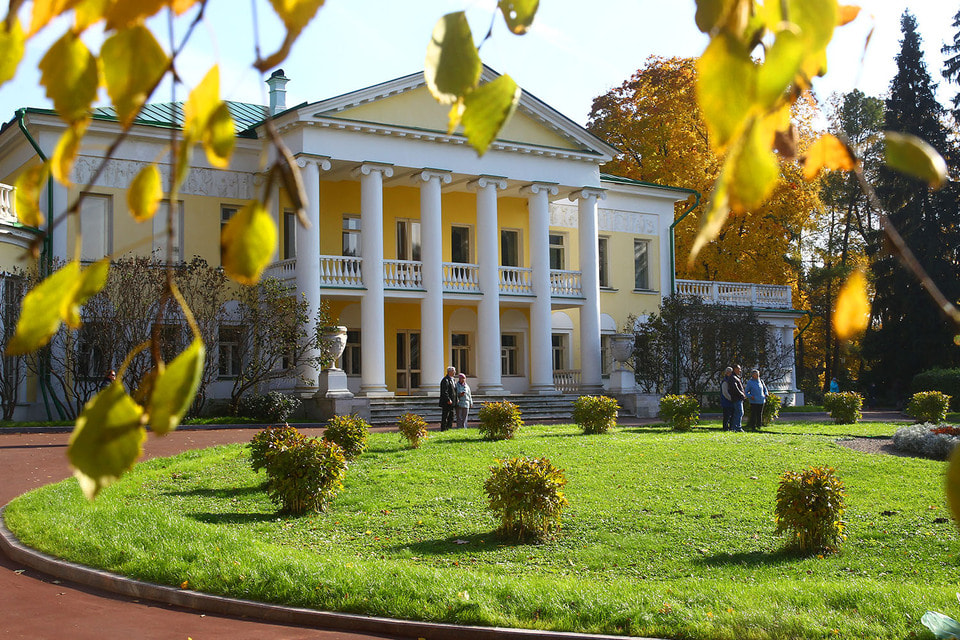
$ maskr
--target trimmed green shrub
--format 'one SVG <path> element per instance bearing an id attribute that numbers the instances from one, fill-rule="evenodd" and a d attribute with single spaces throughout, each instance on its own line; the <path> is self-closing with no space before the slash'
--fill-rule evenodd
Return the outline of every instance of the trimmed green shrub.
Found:
<path id="1" fill-rule="evenodd" d="M 398 426 L 401 437 L 407 439 L 412 448 L 419 448 L 422 441 L 428 438 L 427 424 L 425 420 L 418 415 L 411 413 L 407 413 L 402 416 L 398 422 Z"/>
<path id="2" fill-rule="evenodd" d="M 842 519 L 845 509 L 846 495 L 843 483 L 834 473 L 834 469 L 827 467 L 810 467 L 801 472 L 786 472 L 781 476 L 776 496 L 776 534 L 787 533 L 792 537 L 788 546 L 802 552 L 835 552 L 846 538 L 844 534 L 845 524 Z"/>
<path id="3" fill-rule="evenodd" d="M 825 393 L 823 405 L 825 409 L 831 416 L 834 420 L 835 424 L 853 424 L 858 422 L 861 417 L 861 410 L 863 403 L 863 398 L 859 393 L 848 391 L 847 392 L 831 393 Z"/>
<path id="4" fill-rule="evenodd" d="M 582 429 L 584 434 L 598 434 L 605 433 L 611 428 L 615 426 L 618 415 L 619 405 L 615 399 L 607 396 L 580 396 L 575 400 L 572 417 L 576 424 Z"/>
<path id="5" fill-rule="evenodd" d="M 267 493 L 280 508 L 281 512 L 295 515 L 323 511 L 341 489 L 347 463 L 342 448 L 335 443 L 306 438 L 296 444 L 279 450 L 268 457 L 266 468 L 268 476 Z"/>
<path id="6" fill-rule="evenodd" d="M 488 508 L 496 514 L 500 521 L 499 533 L 518 539 L 542 541 L 551 537 L 560 529 L 562 509 L 569 504 L 562 490 L 567 482 L 564 471 L 553 466 L 547 458 L 522 456 L 504 460 L 498 459 L 491 469 L 491 474 L 484 484 L 484 490 L 489 500 Z"/>
<path id="7" fill-rule="evenodd" d="M 301 402 L 298 398 L 274 391 L 260 395 L 253 394 L 243 396 L 238 400 L 237 415 L 263 421 L 267 423 L 279 423 L 286 422 L 300 406 Z"/>
<path id="8" fill-rule="evenodd" d="M 366 449 L 370 425 L 357 415 L 353 414 L 346 416 L 334 416 L 328 423 L 323 435 L 323 439 L 337 444 L 342 448 L 344 457 L 348 460 L 353 460 L 360 456 Z"/>
<path id="9" fill-rule="evenodd" d="M 478 412 L 478 431 L 485 440 L 497 440 L 512 439 L 516 431 L 523 426 L 520 410 L 518 406 L 508 401 L 483 403 Z"/>
<path id="10" fill-rule="evenodd" d="M 914 418 L 917 423 L 944 423 L 949 408 L 951 397 L 939 391 L 924 391 L 913 394 L 906 408 L 906 413 Z"/>
<path id="11" fill-rule="evenodd" d="M 780 411 L 782 404 L 782 398 L 772 393 L 767 396 L 762 412 L 761 423 L 762 427 L 767 427 L 779 418 Z"/>
<path id="12" fill-rule="evenodd" d="M 912 378 L 911 389 L 913 393 L 924 391 L 939 391 L 952 397 L 951 405 L 952 411 L 960 411 L 960 368 L 947 369 L 935 368 L 917 374 Z"/>
<path id="13" fill-rule="evenodd" d="M 305 436 L 295 428 L 288 425 L 281 426 L 271 426 L 255 434 L 248 446 L 250 450 L 250 463 L 254 472 L 266 468 L 270 457 L 279 451 L 291 446 L 295 446 L 304 440 Z"/>
<path id="14" fill-rule="evenodd" d="M 700 406 L 695 398 L 687 395 L 666 395 L 660 401 L 660 416 L 676 431 L 690 431 L 694 425 L 699 424 L 700 414 Z"/>

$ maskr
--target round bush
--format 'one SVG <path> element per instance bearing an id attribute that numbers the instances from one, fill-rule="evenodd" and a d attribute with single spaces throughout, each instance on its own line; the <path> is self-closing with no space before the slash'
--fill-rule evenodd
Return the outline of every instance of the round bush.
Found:
<path id="1" fill-rule="evenodd" d="M 497 440 L 512 439 L 515 433 L 523 424 L 518 406 L 507 401 L 499 402 L 485 402 L 478 411 L 478 431 L 485 440 Z"/>
<path id="2" fill-rule="evenodd" d="M 863 398 L 859 393 L 847 391 L 849 392 L 829 393 L 824 394 L 824 407 L 834 420 L 835 424 L 853 424 L 858 422 L 861 417 L 861 411 L 863 404 Z"/>
<path id="3" fill-rule="evenodd" d="M 683 395 L 667 395 L 660 400 L 660 416 L 676 431 L 690 431 L 694 425 L 699 424 L 699 417 L 700 406 L 696 399 L 691 396 Z"/>
<path id="4" fill-rule="evenodd" d="M 342 448 L 335 443 L 306 438 L 294 445 L 284 448 L 269 456 L 266 468 L 268 476 L 267 492 L 271 499 L 281 507 L 281 512 L 295 515 L 323 511 L 341 489 L 346 469 L 346 462 Z"/>
<path id="5" fill-rule="evenodd" d="M 811 467 L 800 472 L 786 472 L 781 476 L 776 497 L 776 533 L 789 533 L 792 541 L 787 545 L 801 552 L 835 552 L 846 537 L 843 533 L 845 526 L 842 517 L 845 511 L 846 494 L 843 483 L 834 473 L 834 469 L 826 467 Z"/>
<path id="6" fill-rule="evenodd" d="M 335 416 L 328 423 L 323 435 L 323 439 L 337 444 L 342 448 L 346 460 L 353 460 L 360 456 L 366 449 L 370 425 L 356 414 L 347 416 Z"/>
<path id="7" fill-rule="evenodd" d="M 598 434 L 605 433 L 611 428 L 615 426 L 618 415 L 619 405 L 615 399 L 605 396 L 580 396 L 575 400 L 572 417 L 576 424 L 582 429 L 584 434 Z"/>
<path id="8" fill-rule="evenodd" d="M 423 440 L 428 438 L 427 424 L 425 420 L 418 415 L 410 413 L 402 415 L 398 423 L 398 429 L 402 437 L 407 439 L 412 448 L 419 448 Z"/>
<path id="9" fill-rule="evenodd" d="M 951 396 L 938 391 L 926 391 L 913 394 L 906 408 L 906 413 L 914 417 L 917 423 L 937 423 L 944 422 L 950 405 Z"/>
<path id="10" fill-rule="evenodd" d="M 250 460 L 252 469 L 256 472 L 267 467 L 269 458 L 277 452 L 291 446 L 295 446 L 304 440 L 305 436 L 295 428 L 288 425 L 281 426 L 271 426 L 255 434 L 248 446 L 250 450 Z"/>
<path id="11" fill-rule="evenodd" d="M 496 514 L 500 521 L 499 531 L 503 534 L 521 540 L 544 540 L 553 536 L 560 529 L 562 509 L 569 504 L 562 491 L 567 481 L 564 471 L 553 466 L 547 458 L 522 456 L 504 460 L 497 460 L 484 484 L 484 490 L 489 500 L 488 508 Z"/>
<path id="12" fill-rule="evenodd" d="M 782 403 L 782 397 L 772 394 L 770 394 L 766 399 L 762 412 L 761 423 L 763 427 L 767 427 L 778 419 Z"/>

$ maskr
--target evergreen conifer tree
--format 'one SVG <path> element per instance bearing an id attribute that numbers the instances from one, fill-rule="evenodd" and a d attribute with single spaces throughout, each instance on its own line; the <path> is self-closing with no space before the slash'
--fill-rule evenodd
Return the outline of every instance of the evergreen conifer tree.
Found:
<path id="1" fill-rule="evenodd" d="M 948 81 L 960 84 L 960 10 L 955 15 L 952 25 L 956 31 L 952 43 L 946 44 L 941 48 L 941 53 L 948 57 L 944 62 L 943 75 Z M 959 90 L 952 100 L 953 106 L 952 112 L 956 121 L 960 122 L 960 92 Z"/>

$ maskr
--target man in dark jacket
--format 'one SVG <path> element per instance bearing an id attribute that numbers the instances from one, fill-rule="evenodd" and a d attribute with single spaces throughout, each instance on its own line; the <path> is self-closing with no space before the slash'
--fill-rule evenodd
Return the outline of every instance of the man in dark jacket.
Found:
<path id="1" fill-rule="evenodd" d="M 451 428 L 455 417 L 457 404 L 456 383 L 456 369 L 452 366 L 447 368 L 447 375 L 440 381 L 440 394 L 439 405 L 442 411 L 440 430 L 444 431 Z"/>
<path id="2" fill-rule="evenodd" d="M 737 432 L 742 432 L 743 405 L 743 401 L 746 397 L 744 387 L 741 378 L 741 369 L 740 365 L 734 365 L 729 388 L 731 399 L 733 406 L 733 414 L 731 426 L 731 430 Z"/>
<path id="3" fill-rule="evenodd" d="M 723 431 L 727 431 L 731 429 L 734 407 L 732 400 L 731 391 L 733 372 L 733 367 L 726 367 L 723 376 L 720 388 L 721 392 L 720 399 L 723 417 L 722 426 Z"/>

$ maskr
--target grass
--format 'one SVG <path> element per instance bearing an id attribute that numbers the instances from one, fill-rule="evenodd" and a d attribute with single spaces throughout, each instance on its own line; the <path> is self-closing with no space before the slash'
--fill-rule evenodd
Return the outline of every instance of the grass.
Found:
<path id="1" fill-rule="evenodd" d="M 36 490 L 12 502 L 6 513 L 7 525 L 30 546 L 86 564 L 151 581 L 244 598 L 332 610 L 424 620 L 678 638 L 902 638 L 922 633 L 919 618 L 928 607 L 955 615 L 958 535 L 946 509 L 940 480 L 944 462 L 857 453 L 834 443 L 840 435 L 890 435 L 897 424 L 836 425 L 784 422 L 761 434 L 730 434 L 707 428 L 680 435 L 661 428 L 625 428 L 601 436 L 582 436 L 574 426 L 524 427 L 515 440 L 491 443 L 478 440 L 474 430 L 433 433 L 420 450 L 405 449 L 395 433 L 371 433 L 369 451 L 349 467 L 345 489 L 326 513 L 304 518 L 278 518 L 239 444 L 145 462 L 91 504 L 84 501 L 74 480 Z M 520 545 L 498 537 L 481 489 L 493 459 L 521 453 L 545 455 L 567 472 L 569 505 L 560 537 L 545 545 Z M 773 531 L 773 503 L 779 474 L 811 465 L 832 465 L 848 488 L 848 539 L 840 554 L 821 558 L 789 554 Z"/>

